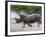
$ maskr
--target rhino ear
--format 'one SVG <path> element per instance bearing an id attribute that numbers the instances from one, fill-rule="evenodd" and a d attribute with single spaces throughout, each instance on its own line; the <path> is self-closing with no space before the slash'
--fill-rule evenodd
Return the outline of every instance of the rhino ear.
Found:
<path id="1" fill-rule="evenodd" d="M 22 15 L 18 15 L 21 17 L 22 17 Z"/>

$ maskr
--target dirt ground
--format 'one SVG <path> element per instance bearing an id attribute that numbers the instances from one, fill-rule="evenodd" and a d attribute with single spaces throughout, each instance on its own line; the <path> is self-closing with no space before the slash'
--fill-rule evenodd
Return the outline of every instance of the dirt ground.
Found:
<path id="1" fill-rule="evenodd" d="M 42 25 L 40 24 L 39 23 L 40 26 L 38 28 L 38 23 L 36 22 L 31 24 L 32 26 L 33 27 L 29 27 L 26 23 L 25 28 L 23 28 L 23 24 L 24 26 L 23 22 L 17 24 L 15 20 L 13 19 L 11 19 L 10 22 L 10 31 L 12 32 L 23 31 L 38 31 L 42 29 Z"/>

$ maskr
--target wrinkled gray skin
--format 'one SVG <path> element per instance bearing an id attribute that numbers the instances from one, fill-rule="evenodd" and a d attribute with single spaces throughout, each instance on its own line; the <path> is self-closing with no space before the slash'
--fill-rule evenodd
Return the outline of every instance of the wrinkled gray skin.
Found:
<path id="1" fill-rule="evenodd" d="M 15 19 L 17 20 L 15 21 L 19 23 L 23 21 L 24 23 L 23 29 L 26 23 L 27 25 L 28 23 L 28 26 L 32 27 L 32 25 L 30 25 L 30 23 L 38 22 L 38 27 L 41 22 L 41 16 L 38 14 L 31 14 L 31 16 L 21 15 L 20 14 L 20 19 Z"/>

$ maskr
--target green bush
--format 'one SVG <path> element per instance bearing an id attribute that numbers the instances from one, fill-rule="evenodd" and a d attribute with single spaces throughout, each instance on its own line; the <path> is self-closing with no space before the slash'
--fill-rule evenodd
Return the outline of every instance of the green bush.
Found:
<path id="1" fill-rule="evenodd" d="M 42 12 L 41 9 L 42 11 L 41 6 L 30 6 L 18 5 L 11 5 L 10 9 L 11 7 L 11 11 L 16 11 L 17 13 L 21 13 L 18 11 L 23 11 L 28 14 L 35 13 L 41 13 Z"/>

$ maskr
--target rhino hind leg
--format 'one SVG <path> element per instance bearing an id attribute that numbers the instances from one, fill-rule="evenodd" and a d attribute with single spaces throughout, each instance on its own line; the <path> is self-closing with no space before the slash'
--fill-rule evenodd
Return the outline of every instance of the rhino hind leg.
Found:
<path id="1" fill-rule="evenodd" d="M 26 25 L 25 21 L 24 24 L 22 28 L 25 28 L 25 23 Z"/>
<path id="2" fill-rule="evenodd" d="M 38 28 L 40 26 L 41 22 L 42 21 L 38 21 Z"/>
<path id="3" fill-rule="evenodd" d="M 41 22 L 38 22 L 38 28 L 40 26 Z"/>

